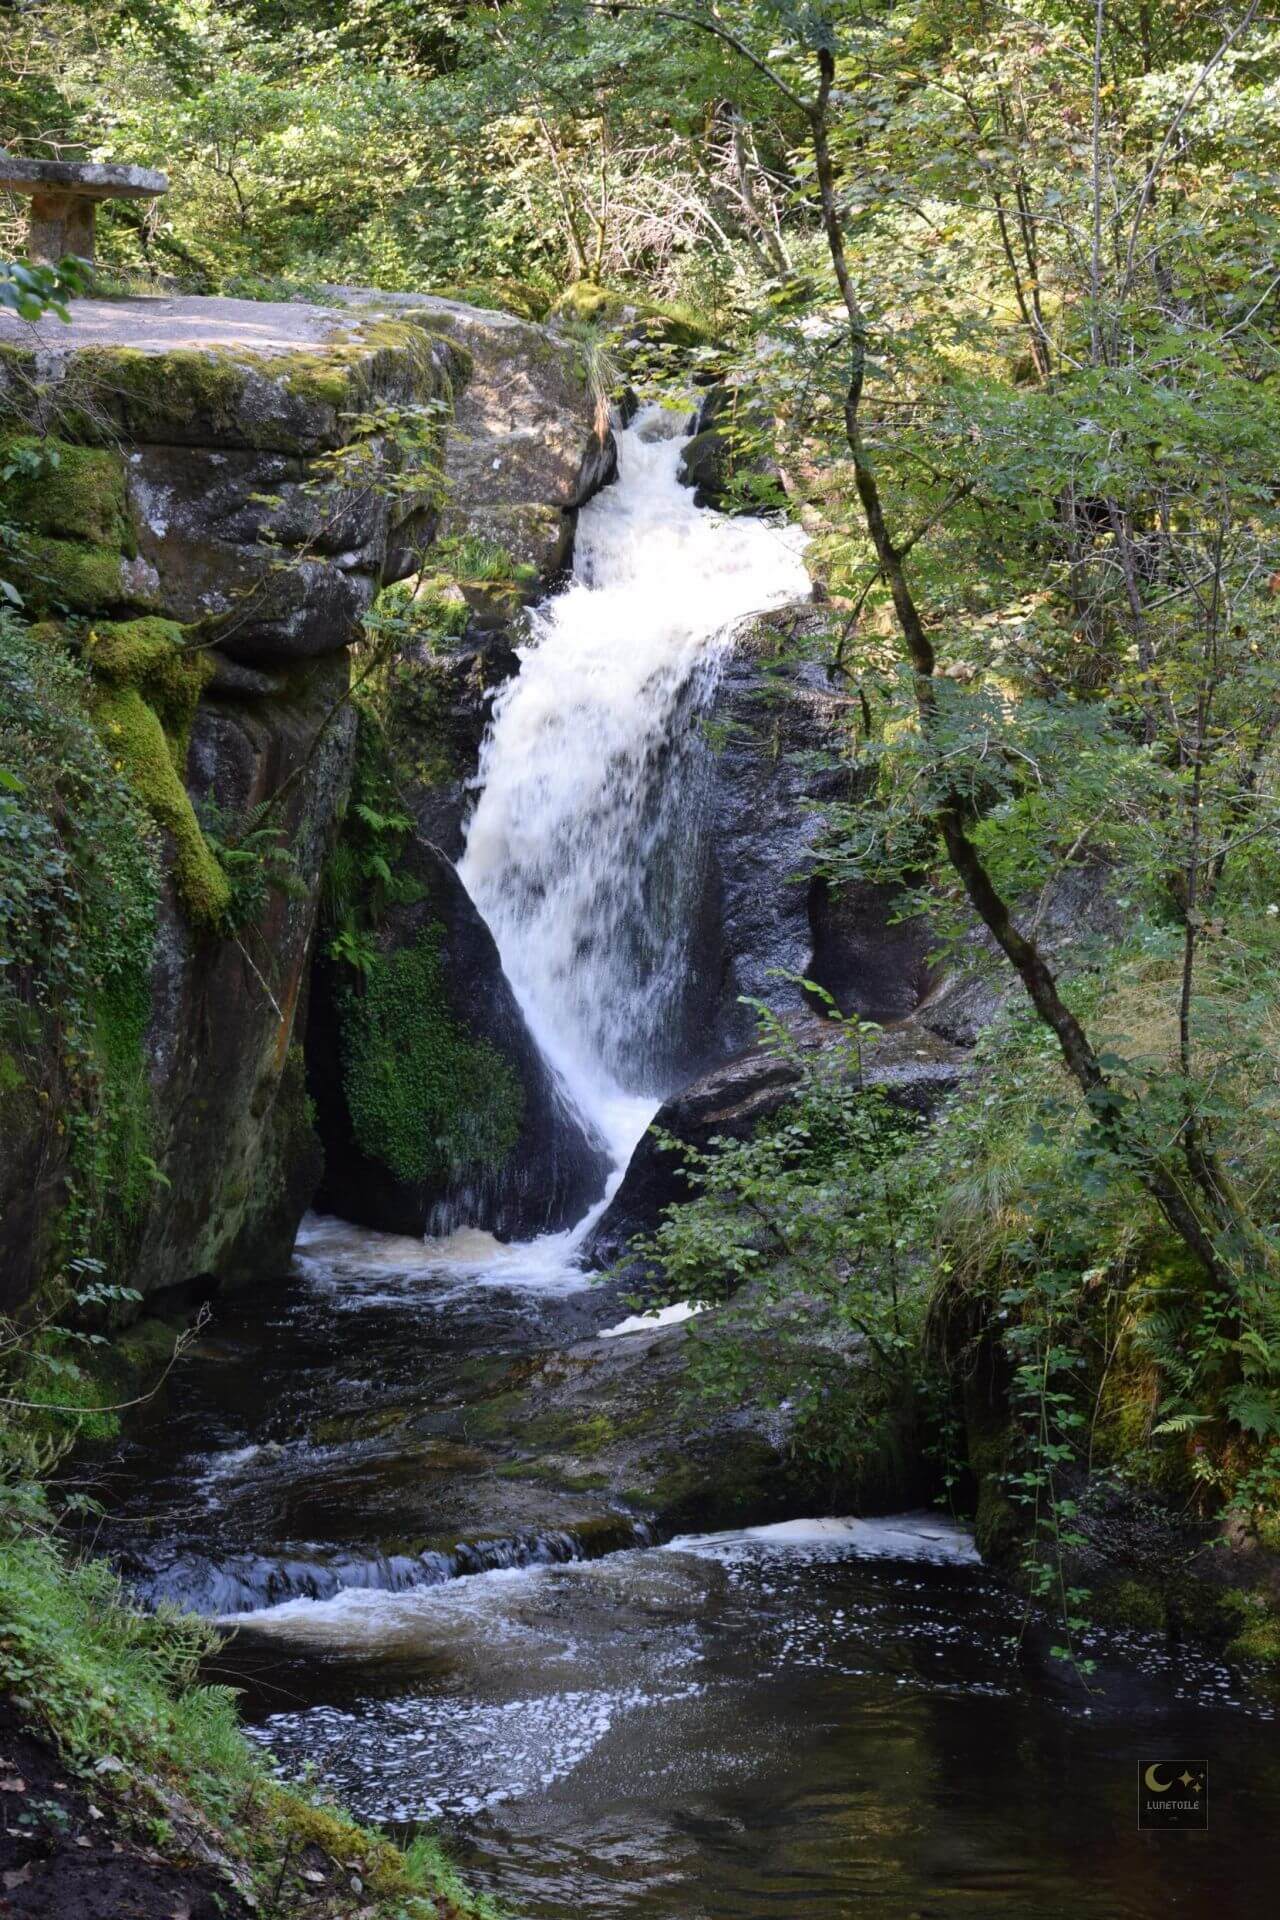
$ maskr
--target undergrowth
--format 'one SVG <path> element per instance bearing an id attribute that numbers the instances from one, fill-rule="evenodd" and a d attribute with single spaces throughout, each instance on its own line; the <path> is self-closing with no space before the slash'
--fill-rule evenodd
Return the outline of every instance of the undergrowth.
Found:
<path id="1" fill-rule="evenodd" d="M 253 1907 L 288 1912 L 276 1905 L 283 1865 L 313 1844 L 343 1869 L 342 1879 L 353 1891 L 326 1912 L 358 1914 L 368 1920 L 497 1920 L 493 1906 L 468 1892 L 436 1841 L 423 1836 L 403 1850 L 307 1791 L 283 1785 L 239 1724 L 234 1690 L 205 1682 L 202 1669 L 220 1643 L 210 1624 L 172 1610 L 146 1615 L 133 1607 L 109 1570 L 100 1562 L 74 1562 L 45 1530 L 0 1533 L 0 1680 L 16 1707 L 53 1736 L 69 1767 L 92 1777 L 95 1800 L 112 1803 L 120 1819 L 178 1858 L 213 1855 L 228 1883 Z"/>

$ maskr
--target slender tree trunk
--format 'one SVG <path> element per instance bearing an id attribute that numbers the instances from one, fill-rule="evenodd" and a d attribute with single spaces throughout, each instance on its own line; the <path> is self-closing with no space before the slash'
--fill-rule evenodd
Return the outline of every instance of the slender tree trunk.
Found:
<path id="1" fill-rule="evenodd" d="M 967 831 L 965 801 L 952 790 L 935 807 L 935 821 L 950 860 L 974 908 L 1014 968 L 1039 1017 L 1055 1035 L 1065 1064 L 1082 1092 L 1103 1138 L 1126 1155 L 1176 1232 L 1210 1275 L 1227 1283 L 1213 1237 L 1213 1225 L 1162 1159 L 1143 1149 L 1141 1129 L 1132 1124 L 1129 1098 L 1110 1085 L 1087 1033 L 1061 997 L 1055 976 L 1037 943 L 1020 933 Z M 820 88 L 810 111 L 810 125 L 825 236 L 847 318 L 851 365 L 844 403 L 844 420 L 859 501 L 880 569 L 887 584 L 915 680 L 917 706 L 926 736 L 936 730 L 935 654 L 897 548 L 888 530 L 875 470 L 862 433 L 860 414 L 867 346 L 866 323 L 852 285 L 841 226 L 828 133 L 829 99 L 835 75 L 834 57 L 826 49 L 819 52 Z"/>

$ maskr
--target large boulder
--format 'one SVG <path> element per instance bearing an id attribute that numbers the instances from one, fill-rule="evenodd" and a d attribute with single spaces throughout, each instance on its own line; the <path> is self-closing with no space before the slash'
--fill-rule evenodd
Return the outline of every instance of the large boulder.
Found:
<path id="1" fill-rule="evenodd" d="M 54 1008 L 28 1022 L 21 1087 L 5 1087 L 0 1180 L 0 1251 L 10 1304 L 21 1305 L 73 1250 L 102 1251 L 112 1276 L 145 1293 L 263 1279 L 281 1271 L 320 1171 L 299 1047 L 322 863 L 351 778 L 353 729 L 346 652 L 420 510 L 421 493 L 378 431 L 352 436 L 381 406 L 443 408 L 466 364 L 458 347 L 416 325 L 330 308 L 197 300 L 77 301 L 69 326 L 53 319 L 30 327 L 0 314 L 0 434 L 16 474 L 3 505 L 21 535 L 6 563 L 49 651 L 77 655 L 89 671 L 78 699 L 97 730 L 111 769 L 152 817 L 162 881 L 151 968 L 127 1014 L 92 1002 L 83 1042 L 95 1064 L 89 1082 L 60 1034 L 56 962 L 47 982 Z M 265 838 L 289 859 L 288 885 L 265 884 L 236 901 L 230 875 L 247 877 Z M 73 861 L 81 852 L 74 794 L 59 826 Z M 129 1192 L 103 1190 L 97 1172 L 127 1159 Z M 358 485 L 344 466 L 349 448 L 361 469 Z M 89 1134 L 66 1123 L 83 1107 Z"/>
<path id="2" fill-rule="evenodd" d="M 70 325 L 53 320 L 22 328 L 0 313 L 0 417 L 75 446 L 85 476 L 71 515 L 60 526 L 36 526 L 18 558 L 18 583 L 33 609 L 118 617 L 144 612 L 195 625 L 231 658 L 276 665 L 346 648 L 384 581 L 410 570 L 436 524 L 411 470 L 435 458 L 427 446 L 406 455 L 377 428 L 382 410 L 448 406 L 467 359 L 448 339 L 380 312 L 298 304 L 269 310 L 249 300 L 150 299 L 77 302 Z M 106 524 L 88 525 L 85 510 L 119 488 L 123 510 Z"/>
<path id="3" fill-rule="evenodd" d="M 603 1193 L 609 1164 L 602 1143 L 589 1136 L 535 1044 L 504 973 L 495 942 L 447 857 L 419 837 L 412 838 L 400 859 L 400 878 L 413 880 L 416 899 L 388 909 L 377 931 L 377 955 L 362 978 L 328 960 L 317 968 L 307 1042 L 309 1080 L 326 1155 L 318 1206 L 355 1223 L 402 1234 L 443 1234 L 466 1224 L 515 1240 L 562 1229 L 579 1219 Z"/>
<path id="4" fill-rule="evenodd" d="M 653 1231 L 667 1207 L 689 1200 L 692 1194 L 680 1145 L 702 1153 L 716 1150 L 717 1143 L 744 1141 L 794 1099 L 803 1078 L 799 1058 L 756 1048 L 703 1074 L 665 1102 L 637 1146 L 620 1185 L 582 1247 L 585 1263 L 599 1268 L 617 1262 L 637 1235 Z M 867 1088 L 880 1088 L 897 1105 L 928 1119 L 971 1067 L 968 1054 L 938 1037 L 913 1019 L 867 1049 L 862 1079 Z M 792 1039 L 799 1050 L 827 1049 L 841 1037 L 838 1024 L 802 1014 L 792 1022 Z"/>
<path id="5" fill-rule="evenodd" d="M 696 969 L 702 991 L 703 1065 L 730 1057 L 753 1043 L 758 1017 L 743 997 L 761 1001 L 779 1014 L 797 1014 L 807 1003 L 800 981 L 811 980 L 831 994 L 842 1012 L 883 1023 L 904 1019 L 929 987 L 927 930 L 919 920 L 898 920 L 899 894 L 889 886 L 833 887 L 814 870 L 833 808 L 855 801 L 866 784 L 851 747 L 856 701 L 830 682 L 819 664 L 797 658 L 792 642 L 800 624 L 815 617 L 812 608 L 783 609 L 750 623 L 734 640 L 703 723 L 710 744 L 701 833 L 708 865 L 706 900 L 697 942 Z"/>
<path id="6" fill-rule="evenodd" d="M 389 313 L 452 343 L 464 358 L 468 370 L 456 398 L 444 450 L 444 502 L 438 534 L 442 541 L 467 539 L 502 549 L 517 566 L 529 570 L 526 598 L 534 598 L 569 565 L 576 509 L 614 477 L 617 456 L 605 396 L 591 383 L 582 346 L 554 328 L 440 296 L 375 294 L 363 289 L 326 290 L 356 309 Z M 488 611 L 483 582 L 467 583 L 481 613 Z"/>

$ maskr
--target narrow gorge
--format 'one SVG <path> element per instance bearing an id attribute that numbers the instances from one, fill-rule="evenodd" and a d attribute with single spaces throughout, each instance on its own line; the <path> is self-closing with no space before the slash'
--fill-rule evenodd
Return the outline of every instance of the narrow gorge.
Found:
<path id="1" fill-rule="evenodd" d="M 109 1309 L 135 1410 L 91 1472 L 104 1498 L 84 1537 L 143 1606 L 193 1609 L 223 1636 L 211 1671 L 238 1687 L 249 1731 L 279 1766 L 397 1834 L 443 1825 L 477 1885 L 529 1920 L 575 1911 L 625 1920 L 929 1910 L 931 1887 L 983 1914 L 1115 1914 L 1079 1893 L 1072 1858 L 1100 1816 L 1089 1787 L 1032 1850 L 1018 1808 L 1056 1793 L 1064 1746 L 1105 1802 L 1107 1755 L 1135 1716 L 1180 1751 L 1229 1743 L 1255 1784 L 1268 1777 L 1269 1706 L 1208 1644 L 1195 1652 L 1121 1625 L 1093 1629 L 1090 1682 L 1059 1675 L 1006 1579 L 998 1477 L 979 1452 L 1000 1396 L 964 1402 L 978 1536 L 937 1504 L 943 1467 L 920 1412 L 889 1405 L 878 1442 L 856 1463 L 807 1455 L 796 1396 L 706 1395 L 720 1319 L 766 1359 L 783 1321 L 759 1282 L 670 1299 L 652 1238 L 708 1180 L 707 1167 L 805 1108 L 815 1062 L 882 1101 L 904 1157 L 975 1074 L 974 1043 L 1006 1001 L 975 952 L 941 967 L 900 886 L 834 879 L 818 862 L 833 817 L 874 801 L 874 783 L 847 748 L 851 693 L 794 645 L 817 611 L 799 526 L 702 504 L 686 451 L 715 431 L 716 403 L 697 391 L 616 401 L 611 421 L 572 337 L 461 303 L 341 293 L 327 306 L 274 311 L 244 302 L 101 303 L 4 349 L 9 409 L 33 433 L 32 395 L 57 421 L 64 486 L 32 503 L 43 563 L 22 584 L 86 639 L 101 738 L 155 819 L 163 886 L 139 1025 L 153 1181 L 81 1256 L 126 1293 Z M 10 1303 L 44 1285 L 89 1167 L 50 1119 L 62 1055 L 10 1100 L 3 1213 Z M 241 925 L 206 900 L 240 871 L 216 855 L 267 821 L 289 853 Z M 813 1319 L 806 1356 L 874 1400 L 876 1363 L 865 1342 Z M 128 1085 L 109 1042 L 113 987 L 90 1001 L 108 1167 Z M 1069 948 L 1099 910 L 1067 884 L 1047 902 L 1049 937 Z M 161 781 L 141 767 L 151 726 L 170 761 Z M 1179 1866 L 1201 1901 L 1218 1869 Z"/>

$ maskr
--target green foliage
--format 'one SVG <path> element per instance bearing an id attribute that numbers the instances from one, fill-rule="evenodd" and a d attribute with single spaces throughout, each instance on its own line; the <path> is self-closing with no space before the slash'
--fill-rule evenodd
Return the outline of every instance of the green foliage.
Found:
<path id="1" fill-rule="evenodd" d="M 363 958 L 360 986 L 345 989 L 342 1012 L 342 1049 L 345 1090 L 356 1138 L 365 1152 L 385 1165 L 399 1180 L 413 1184 L 499 1164 L 512 1149 L 519 1132 L 524 1097 L 514 1072 L 490 1044 L 472 1037 L 450 1011 L 440 948 L 441 928 L 425 928 L 413 945 L 387 955 L 371 951 Z"/>
<path id="2" fill-rule="evenodd" d="M 212 1836 L 243 1892 L 269 1912 L 285 1878 L 281 1865 L 313 1845 L 364 1883 L 359 1909 L 373 1920 L 498 1920 L 494 1907 L 470 1895 L 437 1841 L 423 1835 L 404 1851 L 303 1791 L 275 1782 L 266 1755 L 247 1739 L 239 1723 L 234 1689 L 202 1681 L 201 1666 L 216 1652 L 220 1637 L 208 1623 L 170 1608 L 147 1614 L 133 1606 L 103 1561 L 70 1561 L 51 1538 L 49 1513 L 38 1506 L 23 1531 L 0 1530 L 0 1682 L 18 1710 L 48 1728 L 72 1772 L 83 1769 L 104 1805 L 115 1799 L 117 1782 L 127 1790 L 116 1817 L 132 1818 L 151 1843 L 178 1860 L 208 1848 Z M 119 1764 L 113 1773 L 94 1772 L 106 1758 Z"/>
<path id="3" fill-rule="evenodd" d="M 159 891 L 158 849 L 151 820 L 103 749 L 95 722 L 95 691 L 54 628 L 34 630 L 0 612 L 0 1043 L 7 1061 L 8 1099 L 47 1097 L 52 1087 L 65 1105 L 62 1122 L 70 1136 L 70 1177 L 65 1238 L 69 1258 L 98 1252 L 102 1198 L 109 1193 L 125 1226 L 140 1208 L 146 1180 L 149 1095 L 142 1070 L 142 1037 L 149 1011 L 148 987 Z"/>
<path id="4" fill-rule="evenodd" d="M 398 869 L 399 854 L 413 823 L 397 793 L 377 719 L 368 706 L 369 689 L 359 719 L 352 790 L 341 834 L 326 863 L 322 878 L 322 918 L 331 935 L 329 955 L 365 974 L 377 954 L 374 936 L 389 905 L 409 904 L 421 896 L 418 882 Z"/>
<path id="5" fill-rule="evenodd" d="M 219 920 L 219 931 L 230 937 L 261 921 L 273 892 L 297 899 L 307 895 L 292 849 L 283 842 L 283 830 L 271 823 L 275 805 L 271 798 L 258 804 L 239 822 L 232 821 L 211 797 L 203 802 L 197 812 L 204 841 L 227 882 L 228 898 Z"/>
<path id="6" fill-rule="evenodd" d="M 744 1396 L 792 1405 L 802 1449 L 843 1469 L 857 1468 L 884 1447 L 890 1434 L 911 1428 L 921 1382 L 918 1357 L 923 1292 L 917 1272 L 926 1213 L 913 1152 L 918 1128 L 863 1081 L 864 1056 L 873 1056 L 875 1029 L 835 1020 L 831 1041 L 819 1048 L 799 1048 L 779 1021 L 761 1008 L 764 1046 L 796 1070 L 796 1099 L 744 1141 L 718 1141 L 702 1152 L 668 1139 L 696 1198 L 668 1209 L 661 1227 L 632 1250 L 658 1271 L 666 1297 L 724 1304 L 712 1334 L 695 1340 L 697 1390 L 725 1404 L 739 1404 Z"/>
<path id="7" fill-rule="evenodd" d="M 84 263 L 76 259 L 67 259 L 54 265 L 18 261 L 0 260 L 0 308 L 32 323 L 51 311 L 64 321 L 69 317 L 67 301 L 84 287 Z"/>

